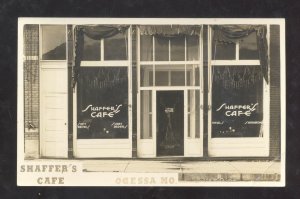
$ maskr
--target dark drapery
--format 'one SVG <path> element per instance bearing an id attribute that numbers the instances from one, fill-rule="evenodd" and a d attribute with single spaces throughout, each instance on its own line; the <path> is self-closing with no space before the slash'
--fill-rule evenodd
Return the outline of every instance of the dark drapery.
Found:
<path id="1" fill-rule="evenodd" d="M 202 26 L 196 25 L 141 25 L 142 26 L 139 26 L 141 35 L 151 35 L 168 37 L 172 37 L 182 35 L 200 35 L 201 27 Z"/>
<path id="2" fill-rule="evenodd" d="M 80 64 L 82 59 L 83 54 L 84 42 L 84 35 L 85 35 L 90 38 L 96 40 L 100 40 L 106 38 L 112 37 L 117 34 L 119 33 L 123 33 L 127 30 L 129 26 L 121 25 L 79 25 L 77 26 L 76 26 L 74 31 L 75 33 L 75 57 L 72 76 L 72 87 L 74 88 L 78 79 L 79 73 Z"/>
<path id="3" fill-rule="evenodd" d="M 268 75 L 268 64 L 269 66 L 268 49 L 267 40 L 266 36 L 267 30 L 266 26 L 262 25 L 214 25 L 212 27 L 214 31 L 213 39 L 217 44 L 217 42 L 230 43 L 234 43 L 246 37 L 253 32 L 256 32 L 257 40 L 257 44 L 260 62 L 261 68 L 261 70 L 265 79 L 267 83 L 269 82 Z"/>

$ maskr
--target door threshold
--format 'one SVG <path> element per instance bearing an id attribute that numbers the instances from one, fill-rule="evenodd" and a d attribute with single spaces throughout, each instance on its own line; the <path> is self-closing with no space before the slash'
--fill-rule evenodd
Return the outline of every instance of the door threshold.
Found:
<path id="1" fill-rule="evenodd" d="M 157 157 L 153 157 L 156 158 L 166 159 L 169 158 L 183 158 L 187 156 L 155 156 Z"/>

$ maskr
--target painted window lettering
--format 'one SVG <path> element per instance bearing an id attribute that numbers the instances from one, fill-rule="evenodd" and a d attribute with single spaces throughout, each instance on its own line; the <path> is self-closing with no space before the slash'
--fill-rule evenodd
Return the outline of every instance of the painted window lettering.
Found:
<path id="1" fill-rule="evenodd" d="M 85 112 L 89 110 L 91 111 L 91 114 L 90 114 L 92 118 L 98 117 L 103 118 L 108 117 L 113 118 L 115 114 L 119 113 L 120 111 L 120 107 L 122 107 L 122 104 L 118 104 L 120 105 L 110 106 L 102 106 L 98 107 L 98 106 L 89 105 L 81 112 Z"/>
<path id="2" fill-rule="evenodd" d="M 224 103 L 215 111 L 221 111 L 219 110 L 225 109 L 225 115 L 230 117 L 231 116 L 249 116 L 247 117 L 251 116 L 251 113 L 256 110 L 256 105 L 257 107 L 258 103 L 253 104 L 252 102 L 250 105 L 228 105 L 225 103 Z"/>

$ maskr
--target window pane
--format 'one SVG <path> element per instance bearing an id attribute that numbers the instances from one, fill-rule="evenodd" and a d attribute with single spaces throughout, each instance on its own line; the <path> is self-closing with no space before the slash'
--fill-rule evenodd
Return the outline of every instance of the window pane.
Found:
<path id="1" fill-rule="evenodd" d="M 200 71 L 199 65 L 186 65 L 187 74 L 186 72 L 187 78 L 187 86 L 198 86 L 200 85 L 199 81 Z"/>
<path id="2" fill-rule="evenodd" d="M 213 42 L 212 47 L 212 60 L 235 60 L 236 56 L 235 57 L 236 51 L 235 53 L 236 48 L 236 44 L 234 43 L 227 43 Z"/>
<path id="3" fill-rule="evenodd" d="M 92 39 L 85 35 L 84 36 L 84 45 L 83 56 L 83 60 L 92 61 L 100 61 L 100 40 L 96 40 Z"/>
<path id="4" fill-rule="evenodd" d="M 185 76 L 184 67 L 182 71 L 172 71 L 171 74 L 171 86 L 184 86 L 185 84 Z"/>
<path id="5" fill-rule="evenodd" d="M 127 60 L 127 56 L 128 40 L 126 36 L 127 34 L 127 32 L 123 33 L 120 33 L 112 37 L 104 39 L 104 60 Z"/>
<path id="6" fill-rule="evenodd" d="M 153 59 L 153 36 L 151 36 L 141 35 L 140 40 L 140 57 L 141 61 L 152 61 Z"/>
<path id="7" fill-rule="evenodd" d="M 141 65 L 140 72 L 141 73 L 140 76 L 140 85 L 143 86 L 153 86 L 153 66 L 151 65 Z"/>
<path id="8" fill-rule="evenodd" d="M 185 37 L 181 36 L 177 37 L 171 38 L 171 61 L 184 61 L 185 59 Z"/>
<path id="9" fill-rule="evenodd" d="M 263 133 L 262 131 L 263 109 L 263 78 L 261 72 L 260 66 L 213 66 L 213 73 L 212 96 L 212 137 L 261 137 Z"/>
<path id="10" fill-rule="evenodd" d="M 141 91 L 141 130 L 140 128 L 141 135 L 141 139 L 147 139 L 152 138 L 152 95 L 151 91 Z"/>
<path id="11" fill-rule="evenodd" d="M 198 90 L 188 90 L 188 111 L 189 115 L 188 122 L 188 136 L 192 138 L 199 138 L 200 136 L 200 91 Z"/>
<path id="12" fill-rule="evenodd" d="M 164 37 L 155 37 L 155 61 L 169 61 L 169 39 Z"/>
<path id="13" fill-rule="evenodd" d="M 77 139 L 110 139 L 117 138 L 119 139 L 128 138 L 128 85 L 127 68 L 121 67 L 102 67 L 100 68 L 93 67 L 89 68 L 81 68 L 80 75 L 78 82 L 77 107 Z"/>
<path id="14" fill-rule="evenodd" d="M 254 32 L 247 37 L 240 41 L 239 46 L 239 59 L 246 60 L 255 60 L 259 59 L 258 50 L 257 46 L 256 33 Z"/>
<path id="15" fill-rule="evenodd" d="M 186 37 L 187 41 L 187 59 L 188 61 L 199 60 L 199 36 L 188 36 Z"/>
<path id="16" fill-rule="evenodd" d="M 42 59 L 45 60 L 66 60 L 66 26 L 62 25 L 43 25 L 42 28 Z"/>
<path id="17" fill-rule="evenodd" d="M 168 86 L 169 84 L 169 72 L 167 71 L 155 71 L 155 85 L 158 86 Z"/>

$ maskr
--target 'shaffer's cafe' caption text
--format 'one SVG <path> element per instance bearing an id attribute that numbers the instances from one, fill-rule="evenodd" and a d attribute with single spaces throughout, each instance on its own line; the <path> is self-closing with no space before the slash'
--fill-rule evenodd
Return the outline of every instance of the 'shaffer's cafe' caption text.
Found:
<path id="1" fill-rule="evenodd" d="M 63 175 L 66 174 L 73 174 L 78 177 L 77 173 L 82 173 L 82 168 L 80 164 L 53 164 L 47 163 L 49 164 L 43 163 L 45 164 L 22 164 L 19 168 L 19 172 L 25 174 L 29 174 L 36 184 L 37 185 L 45 186 L 50 185 L 61 185 L 68 184 L 68 182 L 65 182 L 65 176 L 67 179 L 69 175 Z M 149 174 L 151 173 L 144 174 L 140 173 L 138 174 L 134 173 L 130 174 L 131 173 L 115 175 L 116 173 L 113 175 L 109 174 L 111 181 L 114 185 L 173 185 L 178 183 L 178 179 L 176 174 L 162 174 L 164 173 L 156 174 Z M 107 181 L 101 183 L 101 179 L 105 179 L 106 175 L 104 175 L 104 178 L 99 177 L 99 184 L 107 183 Z M 86 175 L 80 175 L 80 180 L 88 179 L 84 177 Z M 101 174 L 101 172 L 97 174 Z"/>
<path id="2" fill-rule="evenodd" d="M 61 176 L 61 174 L 68 173 L 76 173 L 78 170 L 77 165 L 69 164 L 59 164 L 55 165 L 49 164 L 38 164 L 36 165 L 21 165 L 20 168 L 20 172 L 23 173 L 49 173 L 49 176 L 41 176 L 36 179 L 37 184 L 42 185 L 46 185 L 55 184 L 59 185 L 60 184 L 64 184 L 64 176 Z M 54 173 L 58 175 L 57 176 L 53 176 L 52 174 Z"/>

